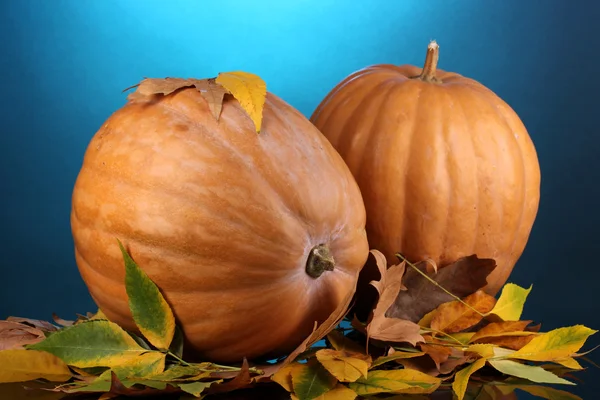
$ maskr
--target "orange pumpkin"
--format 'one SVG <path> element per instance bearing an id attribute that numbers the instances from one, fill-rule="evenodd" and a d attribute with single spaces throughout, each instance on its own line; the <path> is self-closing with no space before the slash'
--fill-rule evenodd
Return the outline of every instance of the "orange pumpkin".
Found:
<path id="1" fill-rule="evenodd" d="M 390 261 L 398 251 L 412 261 L 431 259 L 442 267 L 470 254 L 496 259 L 497 268 L 488 278 L 487 292 L 494 295 L 507 280 L 514 266 L 524 249 L 537 213 L 540 194 L 540 171 L 536 150 L 524 125 L 513 109 L 493 92 L 476 81 L 457 74 L 436 69 L 439 51 L 437 43 L 431 42 L 423 69 L 410 65 L 374 65 L 355 72 L 340 82 L 324 99 L 310 119 L 331 142 L 345 160 L 361 189 L 367 212 L 367 232 L 370 246 L 383 252 Z"/>
<path id="2" fill-rule="evenodd" d="M 124 286 L 124 263 L 116 239 L 121 240 L 133 258 L 157 285 L 170 305 L 183 332 L 188 350 L 187 357 L 224 362 L 285 354 L 293 349 L 310 334 L 316 321 L 323 322 L 355 288 L 359 273 L 369 254 L 365 230 L 365 209 L 358 186 L 341 157 L 315 127 L 298 111 L 271 93 L 267 93 L 260 134 L 236 99 L 226 98 L 218 122 L 212 115 L 207 102 L 195 88 L 183 88 L 169 95 L 129 102 L 109 117 L 89 143 L 73 192 L 71 223 L 79 270 L 94 300 L 110 320 L 135 331 Z"/>

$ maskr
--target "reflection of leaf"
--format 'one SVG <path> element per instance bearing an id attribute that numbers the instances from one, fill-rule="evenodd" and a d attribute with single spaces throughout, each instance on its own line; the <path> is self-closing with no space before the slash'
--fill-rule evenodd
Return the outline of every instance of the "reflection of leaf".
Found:
<path id="1" fill-rule="evenodd" d="M 474 255 L 459 259 L 452 264 L 439 269 L 437 273 L 433 270 L 428 270 L 429 263 L 424 261 L 413 265 L 420 271 L 438 283 L 442 288 L 436 286 L 413 268 L 408 268 L 401 283 L 408 289 L 399 293 L 393 304 L 387 312 L 387 316 L 404 319 L 417 323 L 428 313 L 442 304 L 456 299 L 443 290 L 444 289 L 460 299 L 473 293 L 487 285 L 487 277 L 496 267 L 495 261 L 491 259 L 480 259 Z"/>
<path id="2" fill-rule="evenodd" d="M 472 363 L 467 366 L 456 373 L 454 383 L 453 381 L 452 387 L 454 392 L 458 398 L 458 400 L 463 400 L 464 396 L 466 392 L 468 383 L 470 378 L 472 374 L 485 366 L 486 362 L 486 358 L 481 358 L 476 360 Z"/>
<path id="3" fill-rule="evenodd" d="M 64 328 L 54 333 L 43 341 L 26 347 L 26 348 L 46 351 L 55 355 L 68 364 L 82 368 L 100 366 L 110 367 L 117 366 L 139 355 L 147 350 L 139 346 L 131 336 L 116 324 L 105 320 L 94 320 Z"/>
<path id="4" fill-rule="evenodd" d="M 126 290 L 129 300 L 129 306 L 134 320 L 141 333 L 146 337 L 151 344 L 160 349 L 167 350 L 174 336 L 175 328 L 175 321 L 174 316 L 168 304 L 160 292 L 158 288 L 147 275 L 135 262 L 123 246 L 119 240 L 118 243 L 124 259 L 126 272 L 125 279 Z"/>
<path id="5" fill-rule="evenodd" d="M 582 325 L 573 326 L 555 329 L 537 336 L 519 350 L 511 354 L 511 358 L 535 361 L 551 361 L 557 359 L 563 359 L 571 356 L 581 349 L 588 337 L 598 332 Z"/>
<path id="6" fill-rule="evenodd" d="M 262 120 L 263 109 L 266 97 L 266 83 L 257 75 L 245 72 L 238 71 L 232 72 L 221 73 L 216 77 L 216 82 L 228 90 L 239 103 L 249 116 L 253 122 L 257 132 L 260 132 Z"/>
<path id="7" fill-rule="evenodd" d="M 524 385 L 511 385 L 510 388 L 517 389 L 524 391 L 538 397 L 550 400 L 582 400 L 581 397 L 563 390 L 556 389 L 551 387 L 544 386 Z"/>
<path id="8" fill-rule="evenodd" d="M 297 364 L 301 366 L 291 370 L 291 375 L 294 392 L 300 400 L 306 400 L 313 399 L 327 392 L 336 386 L 337 380 L 320 364 L 315 359 L 311 359 L 307 363 Z"/>
<path id="9" fill-rule="evenodd" d="M 445 303 L 439 306 L 436 313 L 431 322 L 431 329 L 449 333 L 459 332 L 475 325 L 483 319 L 482 315 L 492 309 L 496 301 L 495 298 L 487 294 L 483 290 L 479 290 L 460 301 L 456 300 L 451 302 Z"/>
<path id="10" fill-rule="evenodd" d="M 419 333 L 421 328 L 416 323 L 402 319 L 386 317 L 386 312 L 397 297 L 402 287 L 401 281 L 405 271 L 405 262 L 392 266 L 386 270 L 380 266 L 385 266 L 385 257 L 378 251 L 372 250 L 382 275 L 380 280 L 371 282 L 378 292 L 379 296 L 371 321 L 366 325 L 367 337 L 378 340 L 394 342 L 407 342 L 414 345 L 418 342 L 425 341 Z"/>
<path id="11" fill-rule="evenodd" d="M 488 313 L 496 315 L 505 321 L 517 321 L 520 319 L 526 299 L 532 289 L 531 285 L 527 290 L 513 283 L 507 283 L 503 288 L 500 296 L 494 308 Z"/>
<path id="12" fill-rule="evenodd" d="M 321 364 L 334 376 L 341 382 L 353 382 L 360 378 L 361 376 L 366 377 L 370 363 L 370 356 L 363 355 L 358 353 L 354 353 L 330 349 L 323 349 L 316 352 L 316 357 Z"/>
<path id="13" fill-rule="evenodd" d="M 441 383 L 441 379 L 426 374 L 415 370 L 407 369 L 398 369 L 396 370 L 374 370 L 370 371 L 367 378 L 362 378 L 349 384 L 349 387 L 359 395 L 364 396 L 379 393 L 393 393 L 420 394 L 431 393 L 435 391 Z"/>
<path id="14" fill-rule="evenodd" d="M 68 380 L 72 375 L 66 364 L 61 360 L 55 356 L 49 353 L 41 351 L 16 349 L 4 350 L 0 352 L 0 382 L 4 383 L 13 382 L 22 382 L 41 378 L 56 382 L 63 382 Z"/>
<path id="15" fill-rule="evenodd" d="M 184 391 L 196 397 L 200 397 L 204 391 L 205 390 L 213 384 L 213 382 L 203 382 L 197 381 L 195 382 L 183 383 L 179 383 L 178 386 L 179 387 Z"/>
<path id="16" fill-rule="evenodd" d="M 574 385 L 574 383 L 568 381 L 538 366 L 527 365 L 507 359 L 491 359 L 487 361 L 497 370 L 505 374 L 520 378 L 526 379 L 538 383 L 549 383 Z"/>

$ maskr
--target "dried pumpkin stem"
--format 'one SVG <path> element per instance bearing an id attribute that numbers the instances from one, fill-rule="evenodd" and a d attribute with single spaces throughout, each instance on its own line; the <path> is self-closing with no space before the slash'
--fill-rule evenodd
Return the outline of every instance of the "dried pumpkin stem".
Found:
<path id="1" fill-rule="evenodd" d="M 436 76 L 437 66 L 439 58 L 439 46 L 435 40 L 432 40 L 429 44 L 427 50 L 426 57 L 423 69 L 421 73 L 418 78 L 426 82 L 434 82 L 439 83 L 440 81 Z"/>
<path id="2" fill-rule="evenodd" d="M 321 276 L 325 271 L 333 271 L 335 266 L 335 262 L 329 248 L 326 244 L 319 244 L 311 249 L 307 260 L 306 267 L 306 273 L 313 278 L 317 278 Z"/>

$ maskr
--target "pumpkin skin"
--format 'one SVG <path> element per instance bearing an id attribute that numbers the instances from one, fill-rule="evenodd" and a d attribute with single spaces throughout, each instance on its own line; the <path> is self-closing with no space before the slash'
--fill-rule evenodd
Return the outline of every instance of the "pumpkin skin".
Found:
<path id="1" fill-rule="evenodd" d="M 359 184 L 367 210 L 367 234 L 370 246 L 381 251 L 389 261 L 397 260 L 395 254 L 400 253 L 412 262 L 431 259 L 441 268 L 462 257 L 475 254 L 480 258 L 494 258 L 498 266 L 488 278 L 487 294 L 495 295 L 507 280 L 526 245 L 538 210 L 540 191 L 540 169 L 535 148 L 525 126 L 511 107 L 488 88 L 474 80 L 455 73 L 437 70 L 438 44 L 431 42 L 424 68 L 408 65 L 373 65 L 353 73 L 336 85 L 316 108 L 311 119 L 343 157 Z"/>
<path id="2" fill-rule="evenodd" d="M 124 263 L 116 238 L 120 240 L 137 263 L 157 285 L 170 305 L 183 332 L 188 359 L 230 362 L 287 354 L 309 335 L 316 321 L 323 322 L 354 289 L 369 250 L 365 231 L 365 209 L 357 184 L 340 156 L 307 118 L 275 95 L 267 92 L 261 132 L 257 134 L 251 120 L 234 99 L 225 101 L 219 122 L 212 116 L 207 103 L 195 88 L 187 88 L 151 101 L 131 101 L 111 115 L 91 140 L 73 190 L 71 221 L 77 265 L 93 299 L 108 318 L 129 330 L 137 331 L 129 311 L 124 284 Z M 312 249 L 322 244 L 327 245 L 336 267 L 315 278 L 306 273 L 306 264 Z"/>

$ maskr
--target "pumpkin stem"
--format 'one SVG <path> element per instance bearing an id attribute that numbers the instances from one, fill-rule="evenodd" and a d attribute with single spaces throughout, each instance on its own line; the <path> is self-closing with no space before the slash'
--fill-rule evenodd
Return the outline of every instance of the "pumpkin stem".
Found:
<path id="1" fill-rule="evenodd" d="M 326 244 L 319 244 L 311 249 L 310 253 L 309 253 L 306 265 L 306 272 L 309 276 L 313 278 L 317 278 L 321 276 L 325 271 L 333 271 L 335 264 L 335 262 L 329 248 Z"/>
<path id="2" fill-rule="evenodd" d="M 421 73 L 418 78 L 426 82 L 441 82 L 436 76 L 437 65 L 439 58 L 439 46 L 435 40 L 432 40 L 429 44 L 427 48 L 426 58 L 423 69 Z"/>

